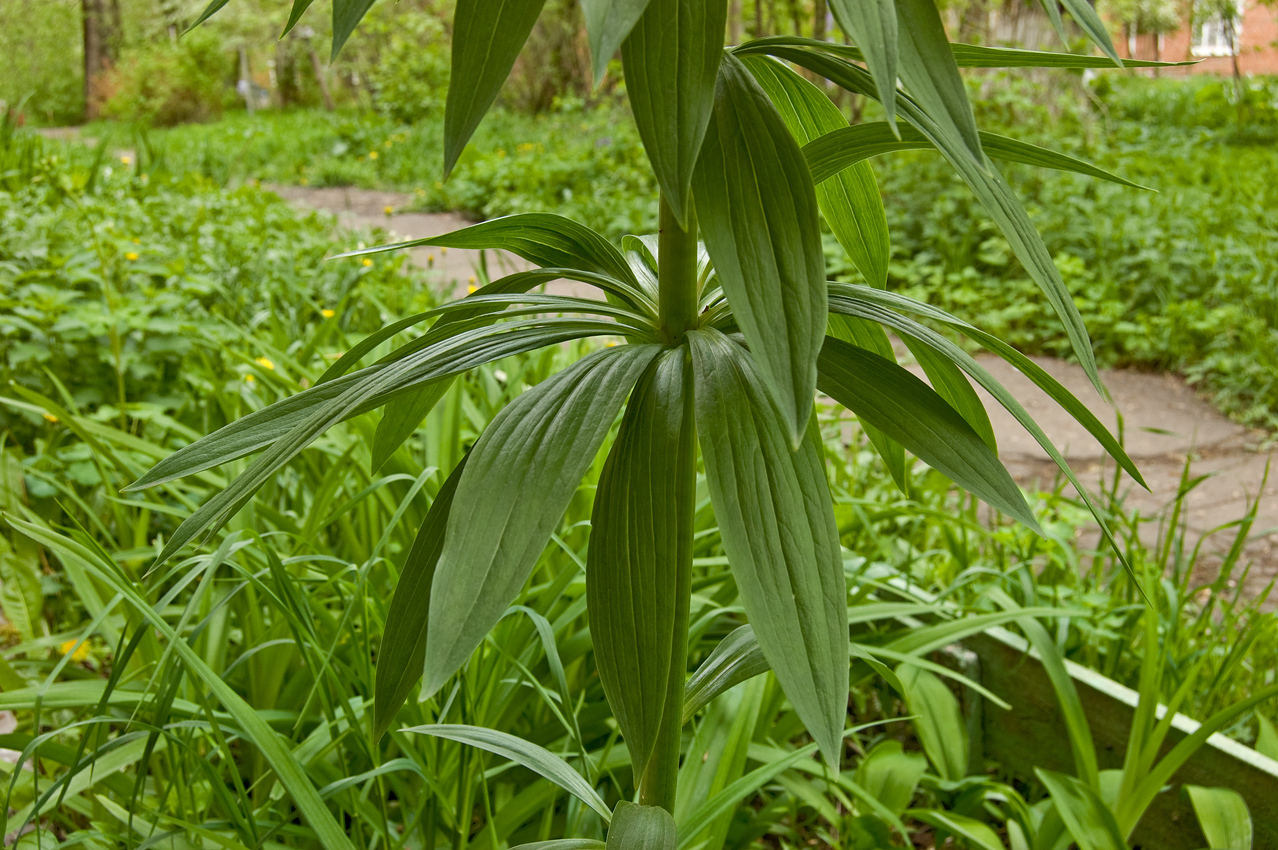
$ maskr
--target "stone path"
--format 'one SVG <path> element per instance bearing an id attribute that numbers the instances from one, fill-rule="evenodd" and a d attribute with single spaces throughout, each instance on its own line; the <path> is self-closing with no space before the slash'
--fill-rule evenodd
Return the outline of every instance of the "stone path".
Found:
<path id="1" fill-rule="evenodd" d="M 1245 557 L 1254 563 L 1244 587 L 1251 594 L 1259 594 L 1278 573 L 1278 471 L 1261 487 L 1272 452 L 1259 450 L 1264 437 L 1224 418 L 1177 377 L 1123 370 L 1106 370 L 1102 377 L 1114 400 L 1113 407 L 1102 400 L 1077 366 L 1048 357 L 1034 360 L 1081 399 L 1113 431 L 1117 431 L 1117 410 L 1123 414 L 1126 447 L 1151 488 L 1148 492 L 1128 480 L 1124 485 L 1127 507 L 1149 517 L 1157 516 L 1175 499 L 1186 459 L 1192 458 L 1192 474 L 1209 476 L 1186 497 L 1189 547 L 1206 535 L 1198 570 L 1207 579 L 1218 563 L 1213 556 L 1228 549 L 1234 538 L 1228 531 L 1211 536 L 1212 530 L 1244 516 L 1250 502 L 1259 499 L 1259 513 Z M 398 213 L 411 202 L 411 195 L 342 188 L 272 187 L 279 195 L 299 207 L 334 212 L 345 226 L 385 226 L 403 239 L 428 238 L 472 223 L 454 214 Z M 977 358 L 1018 398 L 1068 460 L 1087 488 L 1097 489 L 1103 480 L 1112 481 L 1113 466 L 1094 439 L 1039 388 L 999 358 L 985 355 Z M 1021 484 L 1051 488 L 1059 472 L 1038 443 L 991 397 L 983 397 L 999 442 L 999 455 Z M 414 249 L 413 260 L 425 266 L 427 257 L 461 296 L 478 260 L 478 252 Z M 490 273 L 527 268 L 527 264 L 509 255 L 489 257 Z M 565 294 L 589 294 L 588 287 L 559 281 L 550 290 Z M 1148 544 L 1154 544 L 1159 524 L 1150 522 L 1142 530 Z"/>

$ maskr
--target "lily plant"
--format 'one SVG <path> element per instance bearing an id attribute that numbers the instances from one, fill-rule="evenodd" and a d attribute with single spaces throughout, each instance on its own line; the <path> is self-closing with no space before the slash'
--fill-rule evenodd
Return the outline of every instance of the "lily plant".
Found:
<path id="1" fill-rule="evenodd" d="M 993 430 L 974 383 L 1013 414 L 1085 495 L 1060 453 L 1021 405 L 980 363 L 936 328 L 953 330 L 1008 361 L 1070 412 L 1139 483 L 1141 474 L 1099 419 L 1032 360 L 969 322 L 886 289 L 889 232 L 869 158 L 915 148 L 939 151 L 974 192 L 1061 320 L 1080 365 L 1103 394 L 1086 328 L 1039 234 L 995 163 L 1013 161 L 1127 182 L 1072 157 L 978 130 L 959 68 L 1104 68 L 1122 65 L 1090 2 L 1065 0 L 1064 5 L 1103 57 L 950 44 L 933 0 L 831 0 L 830 7 L 853 45 L 776 36 L 724 47 L 728 0 L 582 0 L 597 80 L 619 49 L 632 112 L 660 189 L 659 233 L 611 242 L 581 224 L 552 214 L 522 214 L 491 220 L 437 238 L 364 249 L 360 254 L 420 245 L 509 251 L 535 267 L 491 282 L 464 298 L 390 325 L 349 350 L 307 389 L 208 435 L 160 462 L 131 487 L 152 487 L 258 452 L 233 483 L 192 513 L 163 548 L 161 563 L 222 527 L 276 473 L 329 427 L 384 407 L 371 451 L 379 465 L 411 434 L 461 373 L 500 359 L 588 337 L 618 338 L 519 396 L 499 414 L 440 488 L 403 565 L 377 659 L 374 727 L 380 737 L 414 689 L 426 700 L 446 688 L 522 590 L 583 477 L 601 451 L 608 452 L 594 501 L 586 575 L 590 630 L 598 673 L 630 756 L 638 798 L 609 809 L 567 761 L 499 730 L 439 725 L 415 729 L 498 752 L 552 778 L 611 820 L 607 845 L 675 847 L 673 808 L 685 707 L 694 512 L 699 468 L 703 470 L 730 568 L 750 627 L 696 674 L 698 706 L 737 681 L 770 668 L 831 769 L 844 760 L 849 684 L 849 627 L 845 570 L 814 412 L 818 392 L 854 413 L 893 476 L 903 482 L 906 450 L 1009 517 L 1037 530 L 1034 514 L 997 455 Z M 445 174 L 451 169 L 497 95 L 542 9 L 543 0 L 457 0 L 452 33 L 452 70 L 445 117 Z M 281 778 L 327 847 L 350 846 L 306 778 L 291 770 Z M 814 78 L 881 103 L 884 121 L 852 125 Z M 821 238 L 823 220 L 862 275 L 861 284 L 827 281 Z M 367 0 L 334 0 L 335 51 L 371 4 Z M 597 288 L 597 299 L 541 294 L 542 285 L 561 278 Z M 426 322 L 422 335 L 367 366 L 361 362 L 382 342 Z M 888 331 L 906 344 L 928 381 L 897 364 Z M 291 28 L 310 1 L 295 0 Z M 1043 7 L 1063 27 L 1056 0 Z"/>

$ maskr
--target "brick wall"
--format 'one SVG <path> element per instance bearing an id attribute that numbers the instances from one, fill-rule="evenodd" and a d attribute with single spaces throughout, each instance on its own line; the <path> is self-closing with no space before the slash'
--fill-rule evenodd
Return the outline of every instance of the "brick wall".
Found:
<path id="1" fill-rule="evenodd" d="M 1229 56 L 1195 57 L 1191 51 L 1192 32 L 1188 25 L 1163 37 L 1160 49 L 1153 34 L 1141 34 L 1135 40 L 1135 51 L 1131 53 L 1127 36 L 1119 29 L 1112 34 L 1119 56 L 1126 58 L 1151 59 L 1159 58 L 1165 61 L 1200 60 L 1198 64 L 1190 67 L 1163 69 L 1161 74 L 1190 73 L 1232 74 L 1232 60 Z M 1278 75 L 1278 7 L 1263 6 L 1258 0 L 1246 0 L 1243 5 L 1242 35 L 1239 56 L 1239 66 L 1242 74 L 1261 74 Z"/>

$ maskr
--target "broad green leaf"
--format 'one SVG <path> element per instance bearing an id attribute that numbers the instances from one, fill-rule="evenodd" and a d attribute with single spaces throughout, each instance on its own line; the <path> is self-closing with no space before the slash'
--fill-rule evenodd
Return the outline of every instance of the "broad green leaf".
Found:
<path id="1" fill-rule="evenodd" d="M 867 350 L 885 359 L 895 362 L 895 352 L 881 325 L 846 315 L 831 313 L 829 318 L 828 335 Z M 890 475 L 900 491 L 908 497 L 910 492 L 903 446 L 870 423 L 860 419 L 860 426 L 873 447 L 883 461 Z"/>
<path id="2" fill-rule="evenodd" d="M 452 385 L 452 379 L 443 379 L 425 385 L 388 403 L 375 431 L 371 451 L 371 471 L 376 472 L 413 433 Z"/>
<path id="3" fill-rule="evenodd" d="M 586 570 L 590 629 L 600 680 L 630 753 L 635 776 L 642 775 L 658 737 L 670 687 L 683 685 L 687 647 L 676 645 L 677 619 L 688 617 L 681 598 L 689 591 L 682 584 L 691 573 L 691 502 L 695 500 L 696 449 L 691 376 L 685 374 L 685 351 L 681 348 L 663 352 L 636 386 L 596 489 Z"/>
<path id="4" fill-rule="evenodd" d="M 688 219 L 688 200 L 693 172 L 713 110 L 717 75 L 722 53 L 727 5 L 721 0 L 651 0 L 646 11 L 622 46 L 627 92 L 636 124 L 664 199 L 686 230 Z"/>
<path id="5" fill-rule="evenodd" d="M 738 684 L 770 670 L 751 625 L 747 624 L 736 628 L 720 642 L 698 668 L 686 684 L 682 719 L 685 724 L 700 710 L 721 694 Z"/>
<path id="6" fill-rule="evenodd" d="M 770 100 L 739 60 L 727 53 L 721 63 L 713 116 L 694 176 L 693 189 L 704 238 L 722 286 L 764 382 L 779 407 L 793 448 L 800 443 L 812 412 L 816 375 L 816 358 L 825 332 L 827 308 L 816 194 L 801 153 Z"/>
<path id="7" fill-rule="evenodd" d="M 873 171 L 866 161 L 835 175 L 835 179 L 816 181 L 816 194 L 818 205 L 830 228 L 850 258 L 871 286 L 883 288 L 886 284 L 890 245 L 885 212 Z M 819 88 L 781 63 L 768 57 L 753 56 L 743 62 L 769 96 L 799 144 L 804 147 L 825 135 L 848 126 L 842 113 Z"/>
<path id="8" fill-rule="evenodd" d="M 897 93 L 897 101 L 902 115 L 931 141 L 953 166 L 994 220 L 1015 254 L 1045 295 L 1060 319 L 1081 366 L 1103 398 L 1109 395 L 1100 380 L 1087 331 L 1080 314 L 1045 245 L 1021 204 L 997 170 L 987 161 L 978 161 L 964 143 L 938 124 L 908 95 Z M 737 52 L 766 52 L 809 69 L 852 91 L 876 98 L 878 93 L 868 73 L 855 65 L 820 52 L 824 45 L 799 38 L 772 38 L 757 47 L 747 46 Z"/>
<path id="9" fill-rule="evenodd" d="M 625 258 L 607 239 L 586 226 L 560 215 L 548 213 L 521 213 L 496 218 L 439 236 L 365 248 L 336 255 L 333 260 L 420 246 L 428 246 L 478 250 L 494 249 L 508 251 L 539 266 L 577 269 L 610 275 L 620 281 L 637 286 L 637 282 Z"/>
<path id="10" fill-rule="evenodd" d="M 126 492 L 144 489 L 182 478 L 243 456 L 274 443 L 310 418 L 316 410 L 364 386 L 396 364 L 424 366 L 416 377 L 406 377 L 404 386 L 378 391 L 355 407 L 348 415 L 353 417 L 384 404 L 404 391 L 501 358 L 592 335 L 616 334 L 616 323 L 575 319 L 551 319 L 482 327 L 443 336 L 392 363 L 383 363 L 322 383 L 252 413 L 169 455 L 125 488 Z"/>
<path id="11" fill-rule="evenodd" d="M 592 69 L 596 88 L 602 81 L 608 64 L 648 7 L 651 0 L 581 0 L 592 59 Z"/>
<path id="12" fill-rule="evenodd" d="M 456 488 L 466 464 L 465 457 L 441 487 L 422 522 L 402 568 L 387 615 L 376 663 L 373 722 L 375 739 L 380 739 L 389 727 L 400 707 L 422 675 L 431 587 L 444 541 L 444 535 Z"/>
<path id="13" fill-rule="evenodd" d="M 513 846 L 510 850 L 603 850 L 606 846 L 605 842 L 593 839 L 554 839 L 550 840 L 527 843 Z"/>
<path id="14" fill-rule="evenodd" d="M 890 810 L 899 815 L 905 811 L 913 798 L 919 782 L 927 769 L 927 761 L 923 755 L 915 752 L 906 753 L 898 740 L 884 740 L 873 746 L 860 761 L 854 775 L 855 781 Z"/>
<path id="15" fill-rule="evenodd" d="M 984 160 L 974 116 L 936 4 L 931 0 L 895 0 L 899 31 L 900 75 L 906 88 L 954 148 L 961 143 L 978 167 Z"/>
<path id="16" fill-rule="evenodd" d="M 819 191 L 825 180 L 842 173 L 842 169 L 862 163 L 865 159 L 887 153 L 908 150 L 935 150 L 934 145 L 919 131 L 911 127 L 902 127 L 895 136 L 884 122 L 870 122 L 834 130 L 804 144 L 803 152 Z M 1147 188 L 1073 157 L 993 133 L 981 131 L 979 135 L 985 152 L 991 158 L 1087 175 L 1133 188 L 1143 189 Z"/>
<path id="17" fill-rule="evenodd" d="M 1004 846 L 994 831 L 986 824 L 973 818 L 940 809 L 912 809 L 907 813 L 915 819 L 928 824 L 939 830 L 964 839 L 964 846 L 984 850 L 1004 850 Z"/>
<path id="18" fill-rule="evenodd" d="M 997 452 L 996 439 L 987 413 L 980 399 L 963 373 L 952 361 L 926 344 L 907 336 L 903 341 L 923 369 L 933 389 L 954 409 L 961 415 L 992 451 Z"/>
<path id="19" fill-rule="evenodd" d="M 956 781 L 967 775 L 969 756 L 969 743 L 967 730 L 958 701 L 943 681 L 932 673 L 910 664 L 900 664 L 895 671 L 905 691 L 906 700 L 919 741 L 937 773 L 944 779 Z"/>
<path id="20" fill-rule="evenodd" d="M 25 551 L 14 547 L 4 535 L 0 533 L 0 606 L 6 618 L 26 641 L 33 641 L 44 632 L 43 611 L 44 607 L 40 565 L 35 551 Z"/>
<path id="21" fill-rule="evenodd" d="M 856 43 L 873 79 L 882 95 L 881 101 L 889 124 L 896 127 L 895 93 L 897 85 L 898 45 L 898 16 L 894 0 L 830 0 L 830 7 L 840 27 Z"/>
<path id="22" fill-rule="evenodd" d="M 403 731 L 442 738 L 478 748 L 515 762 L 548 780 L 579 799 L 600 815 L 606 823 L 611 819 L 611 812 L 593 787 L 561 757 L 540 746 L 513 735 L 493 729 L 459 724 L 430 724 L 407 728 Z"/>
<path id="23" fill-rule="evenodd" d="M 497 96 L 544 5 L 544 0 L 458 0 L 453 20 L 451 72 L 444 120 L 445 175 L 450 173 L 467 142 Z"/>
<path id="24" fill-rule="evenodd" d="M 625 345 L 596 352 L 521 395 L 499 413 L 474 446 L 457 490 L 431 594 L 425 667 L 425 693 L 434 694 L 467 659 L 518 594 L 611 427 L 619 409 L 635 383 L 660 350 L 656 345 Z"/>
<path id="25" fill-rule="evenodd" d="M 375 0 L 332 0 L 332 37 L 331 60 L 335 60 L 348 38 Z"/>
<path id="26" fill-rule="evenodd" d="M 1278 732 L 1271 721 L 1263 715 L 1257 715 L 1259 729 L 1255 749 L 1262 754 L 1271 759 L 1278 760 Z"/>
<path id="27" fill-rule="evenodd" d="M 957 412 L 919 378 L 892 362 L 836 339 L 828 337 L 820 359 L 819 387 L 832 398 L 904 446 L 909 451 L 997 509 L 1042 533 L 1018 486 L 996 456 Z"/>
<path id="28" fill-rule="evenodd" d="M 321 846 L 329 850 L 353 850 L 352 844 L 319 795 L 306 771 L 285 742 L 271 727 L 262 713 L 250 706 L 223 678 L 210 668 L 201 656 L 137 590 L 134 582 L 122 575 L 115 564 L 104 562 L 99 556 L 77 543 L 42 527 L 6 514 L 3 518 L 12 528 L 47 548 L 62 561 L 72 560 L 112 588 L 165 639 L 166 643 L 180 658 L 194 680 L 198 680 L 225 708 L 242 731 L 241 737 L 256 747 L 289 794 L 302 817 L 314 832 Z"/>
<path id="29" fill-rule="evenodd" d="M 695 376 L 697 425 L 710 493 L 726 552 L 745 610 L 765 655 L 789 699 L 831 766 L 839 765 L 848 691 L 848 621 L 845 580 L 838 536 L 817 435 L 808 428 L 797 452 L 791 449 L 785 425 L 771 401 L 752 359 L 742 348 L 714 330 L 699 330 L 690 334 Z"/>
<path id="30" fill-rule="evenodd" d="M 676 825 L 671 813 L 660 807 L 637 805 L 624 800 L 617 803 L 608 832 L 606 846 L 611 850 L 676 850 L 677 844 Z"/>
<path id="31" fill-rule="evenodd" d="M 1253 824 L 1247 804 L 1241 795 L 1229 788 L 1212 788 L 1190 785 L 1185 785 L 1186 790 L 1190 797 L 1201 828 L 1212 850 L 1251 850 L 1253 843 Z"/>
<path id="32" fill-rule="evenodd" d="M 1035 774 L 1048 790 L 1056 809 L 1070 834 L 1081 850 L 1127 850 L 1127 846 L 1114 815 L 1095 790 L 1077 778 L 1035 767 Z"/>

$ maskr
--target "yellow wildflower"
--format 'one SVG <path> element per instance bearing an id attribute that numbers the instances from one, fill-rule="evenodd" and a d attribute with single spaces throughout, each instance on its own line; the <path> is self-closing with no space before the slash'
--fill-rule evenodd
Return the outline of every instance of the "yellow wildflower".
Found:
<path id="1" fill-rule="evenodd" d="M 393 206 L 387 204 L 384 208 L 384 213 L 386 216 L 390 216 L 393 214 L 394 210 Z"/>
<path id="2" fill-rule="evenodd" d="M 609 348 L 618 346 L 616 341 L 609 341 L 605 343 L 605 347 L 609 347 Z"/>
<path id="3" fill-rule="evenodd" d="M 427 260 L 428 266 L 433 266 L 434 261 L 435 259 L 433 254 L 427 254 Z"/>
<path id="4" fill-rule="evenodd" d="M 321 309 L 321 315 L 325 318 L 331 318 L 335 315 L 335 311 L 331 309 Z"/>
<path id="5" fill-rule="evenodd" d="M 135 261 L 139 259 L 139 255 L 135 252 L 127 252 L 125 255 L 126 260 L 131 261 Z"/>
<path id="6" fill-rule="evenodd" d="M 270 370 L 274 370 L 275 367 L 272 361 L 265 357 L 260 357 L 254 361 L 264 368 Z"/>
<path id="7" fill-rule="evenodd" d="M 445 247 L 440 247 L 440 252 L 441 256 L 446 255 L 449 248 Z"/>
<path id="8" fill-rule="evenodd" d="M 60 644 L 59 648 L 62 655 L 71 654 L 71 660 L 76 663 L 81 663 L 88 659 L 89 653 L 89 647 L 87 642 L 79 642 L 76 640 L 69 640 Z"/>
<path id="9" fill-rule="evenodd" d="M 472 285 L 468 285 L 468 294 L 474 294 L 478 289 L 475 285 L 471 284 Z"/>
<path id="10" fill-rule="evenodd" d="M 251 374 L 245 374 L 244 377 L 244 381 L 249 384 L 255 383 L 255 377 Z"/>
<path id="11" fill-rule="evenodd" d="M 44 413 L 43 418 L 47 421 L 51 423 L 59 423 L 59 418 L 49 413 Z"/>
<path id="12" fill-rule="evenodd" d="M 371 267 L 373 265 L 373 261 L 368 258 L 364 258 L 362 261 L 363 266 L 367 267 Z"/>
<path id="13" fill-rule="evenodd" d="M 379 153 L 375 150 L 369 152 L 368 157 L 370 159 L 378 159 Z"/>
<path id="14" fill-rule="evenodd" d="M 131 164 L 131 157 L 123 154 L 120 158 L 120 162 L 126 165 Z"/>
<path id="15" fill-rule="evenodd" d="M 384 147 L 389 149 L 392 146 L 393 142 L 390 138 L 384 143 Z"/>

